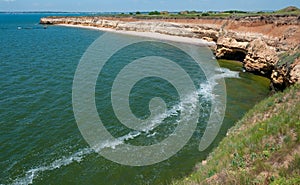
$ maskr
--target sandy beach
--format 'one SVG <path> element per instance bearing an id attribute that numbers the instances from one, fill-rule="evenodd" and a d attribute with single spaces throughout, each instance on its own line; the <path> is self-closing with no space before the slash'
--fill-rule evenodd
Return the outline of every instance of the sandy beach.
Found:
<path id="1" fill-rule="evenodd" d="M 197 38 L 184 37 L 180 36 L 175 36 L 158 33 L 150 32 L 143 32 L 131 31 L 117 30 L 109 28 L 105 28 L 89 26 L 78 25 L 64 24 L 58 24 L 56 25 L 62 26 L 79 28 L 92 29 L 107 32 L 111 32 L 115 33 L 128 35 L 141 37 L 150 38 L 158 40 L 169 41 L 184 43 L 196 45 L 201 46 L 213 46 L 217 43 L 213 42 L 209 42 L 205 40 Z"/>

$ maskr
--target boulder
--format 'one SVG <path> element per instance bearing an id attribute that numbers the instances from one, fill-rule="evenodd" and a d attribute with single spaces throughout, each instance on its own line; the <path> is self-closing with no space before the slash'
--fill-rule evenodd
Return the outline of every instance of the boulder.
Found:
<path id="1" fill-rule="evenodd" d="M 249 71 L 262 74 L 263 75 L 267 75 L 273 70 L 275 65 L 278 61 L 279 59 L 275 50 L 268 46 L 265 42 L 260 39 L 256 39 L 252 41 L 248 44 L 247 50 L 248 52 L 243 62 L 244 62 L 244 66 L 247 71 Z"/>

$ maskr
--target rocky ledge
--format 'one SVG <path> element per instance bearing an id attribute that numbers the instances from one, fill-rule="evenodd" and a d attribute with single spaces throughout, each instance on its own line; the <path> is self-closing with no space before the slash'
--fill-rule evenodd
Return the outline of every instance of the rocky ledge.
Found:
<path id="1" fill-rule="evenodd" d="M 243 62 L 244 68 L 248 71 L 263 75 L 271 79 L 273 89 L 280 90 L 291 84 L 300 83 L 300 27 L 300 15 L 268 15 L 270 16 L 239 17 L 200 19 L 152 19 L 142 20 L 134 18 L 122 18 L 94 16 L 84 17 L 52 17 L 42 18 L 40 21 L 41 24 L 65 24 L 97 27 L 102 28 L 109 28 L 117 30 L 144 32 L 152 32 L 171 35 L 195 38 L 200 38 L 217 43 L 213 49 L 217 58 L 232 59 Z"/>

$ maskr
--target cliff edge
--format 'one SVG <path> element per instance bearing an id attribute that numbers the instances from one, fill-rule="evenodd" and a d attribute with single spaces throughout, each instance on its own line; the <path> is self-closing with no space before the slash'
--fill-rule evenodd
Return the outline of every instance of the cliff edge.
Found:
<path id="1" fill-rule="evenodd" d="M 213 41 L 217 44 L 213 49 L 217 58 L 231 59 L 243 62 L 244 68 L 248 71 L 269 77 L 272 83 L 271 87 L 276 90 L 281 90 L 290 85 L 296 83 L 300 83 L 300 64 L 299 60 L 300 44 L 300 15 L 265 15 L 261 16 L 252 16 L 238 17 L 216 18 L 180 19 L 139 19 L 132 17 L 128 17 L 124 18 L 120 17 L 85 16 L 77 17 L 47 17 L 40 20 L 41 24 L 57 25 L 62 24 L 89 26 L 100 28 L 110 28 L 116 30 L 143 32 L 151 32 L 185 37 L 200 38 L 209 41 Z M 285 62 L 287 55 L 291 57 Z M 292 57 L 294 61 L 290 61 Z"/>

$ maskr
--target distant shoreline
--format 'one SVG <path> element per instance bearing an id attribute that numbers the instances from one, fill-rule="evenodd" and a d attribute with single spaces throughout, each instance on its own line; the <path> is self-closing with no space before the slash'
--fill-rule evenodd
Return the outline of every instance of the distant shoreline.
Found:
<path id="1" fill-rule="evenodd" d="M 164 34 L 152 32 L 145 32 L 131 31 L 117 30 L 110 28 L 106 28 L 90 26 L 81 25 L 61 24 L 57 24 L 57 26 L 71 27 L 78 28 L 90 29 L 102 31 L 106 32 L 110 32 L 120 34 L 134 36 L 149 38 L 156 39 L 156 40 L 169 41 L 184 43 L 189 44 L 201 46 L 215 46 L 216 43 L 212 41 L 213 42 L 209 42 L 205 40 L 197 38 L 184 37 L 180 36 L 175 36 Z"/>

